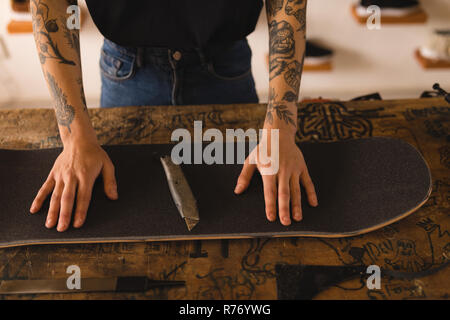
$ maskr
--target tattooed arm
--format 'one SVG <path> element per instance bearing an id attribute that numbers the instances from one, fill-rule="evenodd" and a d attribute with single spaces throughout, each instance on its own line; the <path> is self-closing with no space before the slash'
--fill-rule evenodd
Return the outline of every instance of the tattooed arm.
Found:
<path id="1" fill-rule="evenodd" d="M 117 192 L 113 166 L 109 158 L 97 141 L 96 135 L 88 115 L 82 82 L 80 51 L 79 30 L 68 26 L 68 7 L 77 4 L 77 0 L 31 0 L 30 5 L 33 21 L 34 36 L 44 76 L 47 82 L 54 103 L 56 118 L 64 147 L 63 151 L 55 162 L 54 166 L 47 179 L 38 193 L 30 209 L 31 214 L 39 211 L 46 197 L 52 193 L 46 224 L 47 228 L 53 228 L 56 224 L 58 231 L 65 231 L 69 226 L 73 209 L 75 206 L 74 227 L 81 227 L 84 223 L 91 196 L 92 187 L 98 175 L 102 172 L 107 196 L 112 199 L 117 199 Z"/>
<path id="2" fill-rule="evenodd" d="M 86 127 L 90 127 L 89 133 L 94 134 L 87 114 L 82 83 L 80 56 L 79 35 L 79 30 L 76 29 L 70 30 L 67 25 L 68 14 L 66 12 L 69 5 L 75 5 L 77 1 L 69 0 L 31 0 L 30 7 L 33 18 L 33 27 L 35 40 L 39 57 L 45 78 L 54 101 L 56 117 L 63 140 L 70 139 L 77 135 L 82 130 L 78 130 L 79 126 Z"/>
<path id="3" fill-rule="evenodd" d="M 306 0 L 267 0 L 267 13 L 269 29 L 269 63 L 270 77 L 269 102 L 266 120 L 272 125 L 274 124 L 281 129 L 287 126 L 292 131 L 296 132 L 297 116 L 297 111 L 296 104 L 298 97 L 302 72 L 306 38 Z"/>
<path id="4" fill-rule="evenodd" d="M 270 129 L 279 129 L 279 169 L 277 173 L 272 175 L 263 175 L 264 193 L 267 219 L 271 221 L 276 220 L 277 204 L 281 223 L 288 226 L 291 222 L 290 210 L 295 221 L 300 221 L 302 218 L 300 182 L 305 188 L 309 204 L 317 207 L 317 197 L 302 154 L 295 142 L 295 134 L 297 130 L 297 104 L 305 50 L 306 36 L 306 0 L 266 0 L 267 15 L 269 28 L 269 100 L 264 127 L 268 132 L 268 138 L 259 144 L 267 144 L 266 149 L 270 151 Z M 260 171 L 264 166 L 258 163 L 254 166 L 247 160 L 239 177 L 235 191 L 238 195 L 246 189 L 256 168 Z"/>

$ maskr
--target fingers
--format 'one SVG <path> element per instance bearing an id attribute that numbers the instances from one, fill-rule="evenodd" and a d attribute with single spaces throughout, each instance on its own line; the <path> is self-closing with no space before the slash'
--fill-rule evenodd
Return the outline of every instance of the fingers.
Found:
<path id="1" fill-rule="evenodd" d="M 64 190 L 61 197 L 61 206 L 58 225 L 56 229 L 60 232 L 66 231 L 69 226 L 73 209 L 75 198 L 76 188 L 77 184 L 75 179 L 69 179 L 65 184 Z"/>
<path id="2" fill-rule="evenodd" d="M 93 182 L 80 181 L 79 186 L 78 184 L 77 201 L 76 208 L 74 218 L 74 224 L 73 224 L 75 228 L 80 228 L 84 224 L 86 217 L 91 198 L 93 186 Z"/>
<path id="3" fill-rule="evenodd" d="M 109 161 L 104 163 L 102 171 L 103 180 L 104 184 L 104 189 L 105 193 L 109 199 L 114 200 L 118 200 L 117 183 L 115 177 L 115 170 L 113 164 Z"/>
<path id="4" fill-rule="evenodd" d="M 303 220 L 302 219 L 301 196 L 300 188 L 300 184 L 299 177 L 297 176 L 292 176 L 290 180 L 291 203 L 291 207 L 293 219 L 297 221 Z"/>
<path id="5" fill-rule="evenodd" d="M 61 181 L 57 181 L 50 200 L 49 210 L 47 215 L 46 226 L 48 228 L 52 228 L 57 224 L 60 209 L 60 205 L 63 189 L 64 191 L 64 183 L 60 180 Z"/>
<path id="6" fill-rule="evenodd" d="M 276 220 L 276 216 L 277 210 L 276 211 L 277 196 L 277 192 L 276 175 L 264 175 L 262 176 L 264 192 L 265 205 L 266 215 L 268 220 L 272 222 Z"/>
<path id="7" fill-rule="evenodd" d="M 248 187 L 250 183 L 252 177 L 254 173 L 256 168 L 256 164 L 250 164 L 248 159 L 248 157 L 244 163 L 243 168 L 239 177 L 234 191 L 236 194 L 240 194 L 245 191 Z"/>
<path id="8" fill-rule="evenodd" d="M 44 183 L 38 192 L 32 204 L 30 209 L 30 213 L 34 214 L 40 210 L 43 204 L 43 203 L 49 194 L 51 193 L 55 186 L 55 180 L 51 177 L 49 177 Z"/>
<path id="9" fill-rule="evenodd" d="M 289 177 L 284 175 L 280 175 L 279 177 L 278 190 L 278 204 L 279 214 L 280 220 L 283 225 L 290 225 L 291 221 L 290 216 L 290 198 Z"/>
<path id="10" fill-rule="evenodd" d="M 301 182 L 305 189 L 307 196 L 308 201 L 311 206 L 316 207 L 318 204 L 317 196 L 316 194 L 314 185 L 311 179 L 307 170 L 301 174 L 300 179 Z"/>

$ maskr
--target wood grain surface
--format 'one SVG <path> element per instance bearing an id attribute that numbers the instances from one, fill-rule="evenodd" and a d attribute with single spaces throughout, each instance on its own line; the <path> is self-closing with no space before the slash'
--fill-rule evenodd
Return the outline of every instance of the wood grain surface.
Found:
<path id="1" fill-rule="evenodd" d="M 66 268 L 70 265 L 79 265 L 83 277 L 99 277 L 145 275 L 155 279 L 187 280 L 186 288 L 152 290 L 144 294 L 117 294 L 107 293 L 0 296 L 0 299 L 256 299 L 277 299 L 275 267 L 277 263 L 320 265 L 376 265 L 391 270 L 414 272 L 435 269 L 450 257 L 449 211 L 450 185 L 450 106 L 442 97 L 416 100 L 369 101 L 312 103 L 299 104 L 297 141 L 333 141 L 372 136 L 388 136 L 400 138 L 414 145 L 424 156 L 430 166 L 433 179 L 433 189 L 430 199 L 420 210 L 405 219 L 375 232 L 360 236 L 338 239 L 301 238 L 190 241 L 36 246 L 0 249 L 0 280 L 66 278 Z M 202 120 L 205 128 L 260 128 L 265 114 L 265 105 L 205 105 L 201 106 L 153 107 L 135 107 L 89 110 L 101 144 L 169 143 L 172 130 L 183 127 L 193 130 L 193 120 Z M 412 280 L 382 278 L 381 290 L 369 290 L 360 279 L 346 281 L 319 294 L 316 299 L 448 299 L 450 292 L 450 268 L 429 276 Z M 61 146 L 53 111 L 49 109 L 0 110 L 0 148 L 23 149 L 46 148 Z"/>

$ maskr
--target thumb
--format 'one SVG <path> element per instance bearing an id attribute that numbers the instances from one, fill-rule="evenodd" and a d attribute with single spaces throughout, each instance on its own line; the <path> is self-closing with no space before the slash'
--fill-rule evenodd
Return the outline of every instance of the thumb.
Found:
<path id="1" fill-rule="evenodd" d="M 109 199 L 113 200 L 117 200 L 118 198 L 117 185 L 115 177 L 115 170 L 113 164 L 109 161 L 104 164 L 102 171 L 102 175 L 104 184 L 104 189 L 105 193 Z"/>
<path id="2" fill-rule="evenodd" d="M 243 166 L 243 168 L 239 177 L 234 191 L 236 194 L 240 194 L 245 191 L 248 187 L 250 183 L 252 177 L 254 173 L 256 168 L 256 164 L 250 164 L 248 158 L 247 158 Z"/>

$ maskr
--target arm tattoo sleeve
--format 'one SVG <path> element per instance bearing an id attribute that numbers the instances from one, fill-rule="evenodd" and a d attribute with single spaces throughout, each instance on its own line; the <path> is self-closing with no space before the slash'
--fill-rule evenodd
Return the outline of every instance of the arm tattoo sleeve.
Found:
<path id="1" fill-rule="evenodd" d="M 286 124 L 296 126 L 296 124 L 293 118 L 294 114 L 289 110 L 287 106 L 280 103 L 275 102 L 273 103 L 269 103 L 267 111 L 267 119 L 271 125 L 272 123 L 273 125 L 273 113 L 275 113 L 279 119 L 283 120 Z"/>
<path id="2" fill-rule="evenodd" d="M 33 29 L 38 52 L 44 75 L 51 93 L 54 103 L 56 118 L 59 126 L 67 128 L 70 134 L 73 128 L 73 121 L 78 110 L 87 110 L 81 75 L 80 51 L 79 36 L 79 30 L 75 29 L 71 30 L 67 23 L 66 11 L 68 6 L 77 4 L 77 0 L 30 0 L 30 7 L 32 12 L 33 22 Z"/>
<path id="3" fill-rule="evenodd" d="M 268 105 L 266 117 L 269 123 L 273 125 L 273 120 L 274 114 L 280 119 L 284 121 L 286 124 L 296 126 L 296 124 L 293 118 L 294 118 L 294 114 L 290 111 L 286 105 L 281 102 L 277 102 L 277 96 L 274 89 L 272 88 L 270 95 L 269 103 Z"/>
<path id="4" fill-rule="evenodd" d="M 62 64 L 71 65 L 75 65 L 75 62 L 64 57 L 54 39 L 53 35 L 59 32 L 61 28 L 60 26 L 67 28 L 65 24 L 61 22 L 58 18 L 52 17 L 49 6 L 40 0 L 31 0 L 30 4 L 33 20 L 33 28 L 35 36 L 35 40 L 39 49 L 39 56 L 41 64 L 45 64 L 48 59 L 53 59 Z M 72 2 L 68 2 L 69 5 Z"/>
<path id="5" fill-rule="evenodd" d="M 267 114 L 267 120 L 272 123 L 275 116 L 286 123 L 296 126 L 295 117 L 295 110 L 290 110 L 288 106 L 293 104 L 287 103 L 297 102 L 303 67 L 304 51 L 304 46 L 301 41 L 305 41 L 306 23 L 306 0 L 266 0 L 267 13 L 269 30 L 269 78 L 271 82 L 271 89 Z"/>
<path id="6" fill-rule="evenodd" d="M 50 89 L 50 90 L 55 102 L 55 108 L 57 121 L 59 125 L 64 126 L 71 132 L 70 126 L 73 120 L 75 115 L 75 111 L 74 107 L 68 104 L 67 100 L 67 96 L 65 95 L 55 79 L 48 71 L 46 74 L 46 76 Z"/>
<path id="7" fill-rule="evenodd" d="M 270 43 L 269 47 L 270 63 L 270 80 L 276 77 L 281 74 L 286 70 L 287 64 L 287 60 L 293 58 L 295 53 L 295 49 L 294 32 L 292 26 L 288 22 L 284 21 L 278 22 L 274 20 L 269 24 L 269 31 Z"/>
<path id="8" fill-rule="evenodd" d="M 295 102 L 297 98 L 297 95 L 292 91 L 287 91 L 283 96 L 282 100 L 288 102 Z"/>
<path id="9" fill-rule="evenodd" d="M 299 25 L 298 31 L 305 31 L 306 25 L 306 5 L 304 6 L 303 7 L 305 0 L 287 0 L 286 6 L 285 7 L 285 11 L 287 15 L 293 15 L 297 20 L 300 26 Z"/>
<path id="10" fill-rule="evenodd" d="M 273 16 L 277 14 L 282 8 L 284 3 L 284 0 L 273 0 L 271 1 L 267 1 L 266 6 L 267 4 L 267 9 L 268 15 Z"/>

